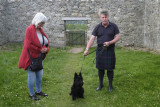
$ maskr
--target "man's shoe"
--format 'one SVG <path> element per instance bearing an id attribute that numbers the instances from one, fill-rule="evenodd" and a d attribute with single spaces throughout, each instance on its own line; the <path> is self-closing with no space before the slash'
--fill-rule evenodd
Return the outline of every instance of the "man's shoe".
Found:
<path id="1" fill-rule="evenodd" d="M 29 95 L 29 97 L 33 100 L 37 101 L 40 100 L 36 95 Z"/>
<path id="2" fill-rule="evenodd" d="M 99 85 L 97 89 L 95 90 L 97 91 L 101 90 L 103 87 L 103 85 Z"/>
<path id="3" fill-rule="evenodd" d="M 35 92 L 36 95 L 44 96 L 48 96 L 48 95 L 42 92 Z"/>

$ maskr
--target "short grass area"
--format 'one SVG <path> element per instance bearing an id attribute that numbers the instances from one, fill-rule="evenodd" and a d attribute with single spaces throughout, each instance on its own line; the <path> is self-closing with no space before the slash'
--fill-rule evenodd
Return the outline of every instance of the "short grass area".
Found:
<path id="1" fill-rule="evenodd" d="M 86 31 L 87 29 L 87 24 L 66 24 L 66 30 L 77 31 Z"/>
<path id="2" fill-rule="evenodd" d="M 50 96 L 46 97 L 40 97 L 41 101 L 34 101 L 29 98 L 27 83 L 27 72 L 22 69 L 18 69 L 18 62 L 22 49 L 22 45 L 18 44 L 8 44 L 0 48 L 0 107 L 62 107 L 159 107 L 160 105 L 159 101 L 160 99 L 160 55 L 147 52 L 135 51 L 122 48 L 116 48 L 116 52 L 117 62 L 115 72 L 113 85 L 114 87 L 114 91 L 110 93 L 108 91 L 108 82 L 106 72 L 104 79 L 104 88 L 100 91 L 96 91 L 98 84 L 98 75 L 97 70 L 92 62 L 96 54 L 94 53 L 86 57 L 82 73 L 84 81 L 84 88 L 85 92 L 84 95 L 85 99 L 77 99 L 76 101 L 72 101 L 72 97 L 69 95 L 71 86 L 73 82 L 74 73 L 76 72 L 79 73 L 83 60 L 83 53 L 76 54 L 68 53 L 68 48 L 65 50 L 51 48 L 44 62 L 44 71 L 42 85 L 42 91 L 46 92 Z M 90 51 L 95 50 L 93 47 Z"/>

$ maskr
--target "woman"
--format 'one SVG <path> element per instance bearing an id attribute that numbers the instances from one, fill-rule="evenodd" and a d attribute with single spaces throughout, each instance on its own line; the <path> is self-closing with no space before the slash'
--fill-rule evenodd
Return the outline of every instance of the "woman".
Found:
<path id="1" fill-rule="evenodd" d="M 45 34 L 42 28 L 47 20 L 46 16 L 42 13 L 37 13 L 34 18 L 33 17 L 32 24 L 28 27 L 27 28 L 25 34 L 24 45 L 19 61 L 19 68 L 24 68 L 24 70 L 27 70 L 28 74 L 28 80 L 27 80 L 29 91 L 29 97 L 34 100 L 41 100 L 35 95 L 47 96 L 49 96 L 41 91 L 41 86 L 43 71 L 43 69 L 38 71 L 34 72 L 29 69 L 29 67 L 31 63 L 31 61 L 27 50 L 29 50 L 30 53 L 32 58 L 38 58 L 39 54 L 42 53 L 44 57 L 43 57 L 44 59 L 49 50 L 48 44 L 49 44 L 48 38 Z M 34 92 L 34 83 L 36 83 L 36 92 Z"/>

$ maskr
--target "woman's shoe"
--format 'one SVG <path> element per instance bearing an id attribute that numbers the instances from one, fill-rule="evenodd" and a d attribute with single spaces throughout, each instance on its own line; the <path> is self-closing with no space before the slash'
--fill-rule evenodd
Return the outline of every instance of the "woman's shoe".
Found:
<path id="1" fill-rule="evenodd" d="M 35 95 L 29 95 L 29 97 L 33 100 L 37 100 L 35 101 L 41 100 Z"/>
<path id="2" fill-rule="evenodd" d="M 42 91 L 40 92 L 35 92 L 36 95 L 44 96 L 48 96 L 48 95 L 42 92 Z"/>

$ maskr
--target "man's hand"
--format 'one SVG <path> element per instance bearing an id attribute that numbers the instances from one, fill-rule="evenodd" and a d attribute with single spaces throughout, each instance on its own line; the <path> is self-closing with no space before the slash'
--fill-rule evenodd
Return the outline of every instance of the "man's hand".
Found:
<path id="1" fill-rule="evenodd" d="M 110 42 L 104 42 L 103 45 L 107 47 L 110 45 Z"/>
<path id="2" fill-rule="evenodd" d="M 84 56 L 88 55 L 88 50 L 85 50 L 84 52 Z"/>

